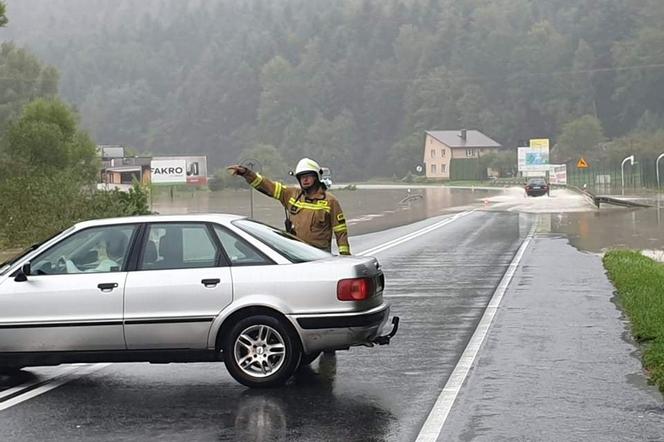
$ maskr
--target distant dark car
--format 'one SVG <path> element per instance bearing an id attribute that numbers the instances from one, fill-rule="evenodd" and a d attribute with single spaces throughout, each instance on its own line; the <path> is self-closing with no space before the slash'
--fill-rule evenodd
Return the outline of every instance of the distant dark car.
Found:
<path id="1" fill-rule="evenodd" d="M 527 196 L 541 196 L 549 193 L 549 186 L 544 178 L 532 178 L 528 180 L 525 189 Z"/>

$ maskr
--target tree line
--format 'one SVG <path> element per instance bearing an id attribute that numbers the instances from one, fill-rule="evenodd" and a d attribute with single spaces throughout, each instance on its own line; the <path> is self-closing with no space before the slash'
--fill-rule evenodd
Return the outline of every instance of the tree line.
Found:
<path id="1" fill-rule="evenodd" d="M 556 161 L 574 161 L 580 156 L 609 161 L 632 149 L 651 156 L 662 146 L 664 121 L 664 3 L 658 0 L 328 0 L 218 0 L 182 2 L 171 0 L 118 1 L 90 0 L 9 0 L 9 6 L 16 15 L 16 28 L 8 28 L 12 37 L 27 44 L 61 72 L 62 94 L 81 111 L 82 123 L 100 143 L 124 143 L 146 152 L 207 154 L 212 164 L 220 166 L 254 154 L 291 166 L 300 156 L 312 156 L 333 169 L 336 178 L 345 179 L 406 174 L 421 157 L 424 130 L 477 128 L 506 146 L 515 147 L 530 138 L 551 138 L 556 145 L 552 155 Z"/>
<path id="2" fill-rule="evenodd" d="M 148 209 L 147 192 L 137 187 L 128 193 L 96 191 L 100 164 L 96 154 L 95 144 L 87 133 L 79 128 L 78 115 L 73 108 L 58 98 L 58 74 L 55 68 L 41 63 L 33 54 L 11 43 L 5 42 L 0 45 L 0 166 L 0 250 L 24 245 L 41 240 L 82 220 L 96 218 L 147 213 Z M 8 23 L 4 4 L 0 1 L 0 28 Z"/>

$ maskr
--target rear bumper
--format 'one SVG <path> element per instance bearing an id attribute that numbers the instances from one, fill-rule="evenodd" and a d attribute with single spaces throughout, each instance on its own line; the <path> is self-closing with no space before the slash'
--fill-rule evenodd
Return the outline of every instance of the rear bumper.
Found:
<path id="1" fill-rule="evenodd" d="M 536 189 L 534 190 L 526 190 L 527 195 L 532 196 L 542 196 L 546 194 L 547 194 L 548 191 L 544 189 Z"/>
<path id="2" fill-rule="evenodd" d="M 352 346 L 366 345 L 372 347 L 374 339 L 380 335 L 389 317 L 390 309 L 389 304 L 384 304 L 366 312 L 333 314 L 297 315 L 290 316 L 301 338 L 305 353 L 312 353 L 317 351 L 346 349 Z"/>

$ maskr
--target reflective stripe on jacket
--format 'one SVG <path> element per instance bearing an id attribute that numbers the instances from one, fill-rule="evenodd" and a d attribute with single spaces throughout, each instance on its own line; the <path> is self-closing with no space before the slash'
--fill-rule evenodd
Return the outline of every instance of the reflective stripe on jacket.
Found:
<path id="1" fill-rule="evenodd" d="M 296 236 L 305 242 L 315 247 L 325 250 L 330 251 L 331 247 L 332 234 L 334 234 L 340 254 L 351 255 L 348 239 L 348 231 L 345 218 L 338 200 L 331 193 L 321 189 L 313 196 L 306 197 L 300 188 L 288 187 L 279 182 L 275 182 L 248 169 L 244 177 L 249 184 L 262 193 L 280 201 L 288 212 Z"/>

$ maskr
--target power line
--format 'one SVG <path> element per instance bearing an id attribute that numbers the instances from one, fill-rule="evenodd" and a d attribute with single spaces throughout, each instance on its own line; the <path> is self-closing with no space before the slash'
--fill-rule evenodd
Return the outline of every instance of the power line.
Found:
<path id="1" fill-rule="evenodd" d="M 646 64 L 612 67 L 569 70 L 563 70 L 547 72 L 538 72 L 516 71 L 505 75 L 507 76 L 542 76 L 569 75 L 593 73 L 604 72 L 618 72 L 636 70 L 664 68 L 664 63 L 658 63 L 654 64 Z M 0 77 L 0 80 L 10 81 L 35 82 L 42 81 L 43 77 L 34 79 L 14 77 Z M 491 75 L 459 75 L 453 77 L 457 79 L 495 78 Z M 411 78 L 398 79 L 392 78 L 391 79 L 377 80 L 380 82 L 389 82 L 400 81 L 419 80 L 423 77 Z"/>

